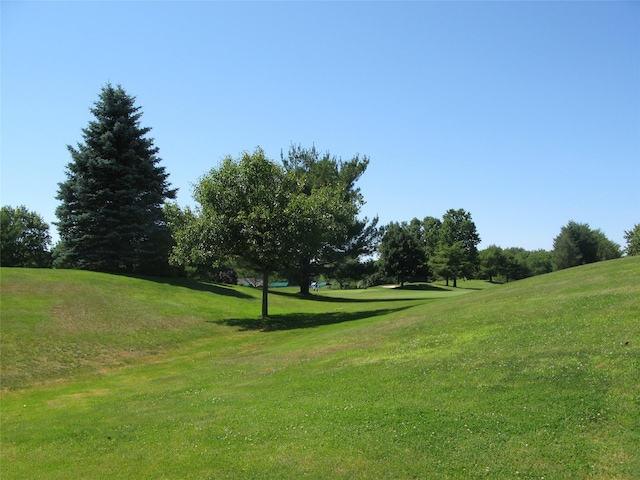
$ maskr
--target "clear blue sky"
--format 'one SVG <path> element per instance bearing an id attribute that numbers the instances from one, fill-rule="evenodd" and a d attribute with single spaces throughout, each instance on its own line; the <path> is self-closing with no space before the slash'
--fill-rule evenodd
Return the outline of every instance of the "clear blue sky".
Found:
<path id="1" fill-rule="evenodd" d="M 553 239 L 569 220 L 587 223 L 624 247 L 623 233 L 640 221 L 640 2 L 126 2 L 1 1 L 1 204 L 24 205 L 54 223 L 57 191 L 70 158 L 66 146 L 82 141 L 81 131 L 92 118 L 89 111 L 105 83 L 121 84 L 143 109 L 142 126 L 149 126 L 181 206 L 192 205 L 192 184 L 225 156 L 260 146 L 275 160 L 293 143 L 316 147 L 347 160 L 357 153 L 368 156 L 371 162 L 359 185 L 367 202 L 361 215 L 380 217 L 381 223 L 442 215 L 451 207 L 469 210 L 485 246 L 552 249 Z"/>

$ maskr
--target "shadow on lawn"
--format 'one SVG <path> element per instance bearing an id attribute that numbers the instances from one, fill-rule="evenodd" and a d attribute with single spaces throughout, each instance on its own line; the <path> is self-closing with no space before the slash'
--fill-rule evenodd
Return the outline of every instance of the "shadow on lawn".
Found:
<path id="1" fill-rule="evenodd" d="M 297 313 L 277 315 L 273 315 L 266 319 L 231 319 L 214 321 L 210 320 L 207 322 L 237 327 L 242 331 L 255 330 L 259 330 L 265 332 L 297 329 L 310 328 L 364 319 L 386 314 L 398 312 L 410 308 L 406 306 L 405 307 L 355 312 L 339 312 L 317 313 L 312 314 L 304 313 Z"/>
<path id="2" fill-rule="evenodd" d="M 314 293 L 315 294 L 302 295 L 304 294 L 278 291 L 274 291 L 274 289 L 269 289 L 269 295 L 275 295 L 312 301 L 334 303 L 383 303 L 394 302 L 409 301 L 426 300 L 423 298 L 418 297 L 412 298 L 408 298 L 404 297 L 400 298 L 374 298 L 364 299 L 354 298 L 332 297 Z"/>
<path id="3" fill-rule="evenodd" d="M 397 287 L 394 289 L 398 290 L 421 291 L 435 291 L 450 292 L 454 287 L 442 287 L 430 284 L 409 284 L 402 287 Z"/>
<path id="4" fill-rule="evenodd" d="M 174 277 L 164 277 L 142 276 L 130 275 L 134 278 L 142 278 L 142 279 L 158 283 L 185 288 L 197 291 L 213 293 L 219 295 L 223 295 L 243 299 L 252 299 L 254 297 L 229 286 L 205 282 L 182 277 L 172 278 Z"/>

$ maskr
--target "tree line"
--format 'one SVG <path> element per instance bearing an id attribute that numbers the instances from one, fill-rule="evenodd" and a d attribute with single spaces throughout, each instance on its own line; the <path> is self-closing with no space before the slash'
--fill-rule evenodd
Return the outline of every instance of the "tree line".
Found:
<path id="1" fill-rule="evenodd" d="M 268 314 L 267 289 L 270 279 L 287 279 L 299 285 L 301 294 L 309 294 L 310 281 L 324 278 L 342 286 L 393 281 L 402 285 L 408 281 L 442 279 L 456 287 L 459 278 L 480 278 L 509 281 L 549 271 L 622 256 L 622 248 L 585 224 L 569 222 L 555 239 L 553 252 L 503 249 L 494 245 L 478 252 L 480 238 L 470 213 L 462 209 L 449 209 L 441 218 L 429 217 L 379 226 L 378 219 L 359 218 L 364 199 L 357 184 L 369 164 L 369 157 L 356 155 L 346 160 L 295 144 L 276 161 L 268 158 L 262 149 L 227 157 L 197 181 L 194 194 L 198 207 L 181 209 L 173 200 L 176 196 L 149 133 L 151 128 L 141 126 L 142 111 L 121 86 L 105 85 L 91 110 L 94 117 L 82 131 L 83 142 L 68 147 L 71 159 L 65 170 L 66 180 L 59 184 L 56 214 L 60 241 L 52 248 L 49 228 L 40 215 L 23 207 L 3 206 L 0 215 L 0 263 L 4 266 L 75 268 L 99 271 L 160 275 L 188 275 L 235 284 L 238 276 L 259 276 L 263 289 L 263 317 Z M 627 255 L 640 254 L 640 225 L 625 233 Z"/>

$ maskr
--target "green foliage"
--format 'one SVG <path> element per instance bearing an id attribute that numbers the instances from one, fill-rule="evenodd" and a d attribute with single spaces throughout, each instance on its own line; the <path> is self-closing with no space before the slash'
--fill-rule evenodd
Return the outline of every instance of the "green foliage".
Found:
<path id="1" fill-rule="evenodd" d="M 480 267 L 480 261 L 477 246 L 480 242 L 480 238 L 470 213 L 462 209 L 446 211 L 441 226 L 428 217 L 425 220 L 425 225 L 429 224 L 430 230 L 429 237 L 434 238 L 436 230 L 438 242 L 429 261 L 429 263 L 435 274 L 446 279 L 447 285 L 450 277 L 456 286 L 458 278 L 473 278 Z"/>
<path id="2" fill-rule="evenodd" d="M 290 230 L 293 246 L 288 264 L 283 273 L 297 282 L 302 294 L 309 294 L 310 278 L 320 275 L 330 275 L 345 278 L 355 275 L 360 268 L 360 256 L 372 253 L 377 237 L 377 218 L 370 223 L 368 219 L 359 220 L 357 216 L 364 201 L 359 189 L 354 186 L 369 165 L 369 158 L 357 155 L 345 162 L 327 153 L 321 155 L 313 145 L 310 149 L 292 145 L 287 155 L 281 154 L 282 165 L 294 188 L 292 195 Z"/>
<path id="3" fill-rule="evenodd" d="M 442 221 L 436 217 L 426 216 L 423 221 L 422 232 L 425 247 L 425 251 L 427 259 L 433 257 L 440 243 L 440 230 L 442 226 Z"/>
<path id="4" fill-rule="evenodd" d="M 625 251 L 627 255 L 640 255 L 640 224 L 636 224 L 633 229 L 629 231 L 625 231 L 624 236 L 627 245 L 626 246 Z"/>
<path id="5" fill-rule="evenodd" d="M 481 272 L 482 276 L 492 282 L 496 276 L 504 274 L 507 266 L 507 259 L 502 249 L 495 245 L 491 245 L 479 253 L 481 268 Z"/>
<path id="6" fill-rule="evenodd" d="M 599 230 L 593 230 L 586 224 L 570 221 L 567 225 L 562 227 L 560 233 L 554 240 L 554 256 L 556 268 L 560 269 L 617 258 L 621 257 L 621 251 L 620 246 L 611 241 Z"/>
<path id="7" fill-rule="evenodd" d="M 51 263 L 51 256 L 49 249 L 51 242 L 51 237 L 49 233 L 49 226 L 39 214 L 29 211 L 24 205 L 14 208 L 10 206 L 3 206 L 0 210 L 0 265 L 5 266 L 36 267 L 49 267 Z"/>
<path id="8" fill-rule="evenodd" d="M 198 182 L 195 191 L 195 198 L 200 204 L 202 209 L 199 221 L 194 229 L 200 239 L 201 249 L 213 258 L 240 258 L 263 276 L 263 294 L 262 317 L 268 317 L 268 301 L 267 292 L 269 274 L 283 268 L 291 252 L 295 233 L 292 229 L 292 214 L 299 206 L 292 197 L 290 181 L 280 166 L 266 157 L 262 149 L 258 148 L 252 154 L 244 151 L 237 160 L 227 156 L 217 169 L 213 169 Z"/>
<path id="9" fill-rule="evenodd" d="M 386 275 L 396 278 L 401 287 L 405 282 L 410 280 L 418 273 L 425 262 L 424 250 L 415 230 L 410 227 L 407 223 L 401 223 L 391 222 L 386 228 L 380 246 L 380 262 Z"/>
<path id="10" fill-rule="evenodd" d="M 463 242 L 456 242 L 450 245 L 442 243 L 438 247 L 434 255 L 430 260 L 430 265 L 436 275 L 446 279 L 446 284 L 449 285 L 449 279 L 453 279 L 453 286 L 457 288 L 457 279 L 464 277 L 467 270 L 466 252 L 464 247 Z"/>
<path id="11" fill-rule="evenodd" d="M 175 198 L 175 190 L 170 190 L 164 168 L 159 166 L 158 148 L 154 147 L 152 139 L 145 137 L 151 129 L 140 127 L 141 109 L 135 106 L 135 98 L 128 95 L 120 86 L 114 87 L 108 84 L 102 90 L 91 112 L 96 117 L 82 130 L 84 143 L 68 147 L 72 160 L 67 166 L 67 180 L 59 184 L 58 198 L 61 202 L 56 211 L 61 242 L 56 251 L 56 266 L 103 271 L 121 271 L 155 273 L 166 271 L 171 238 L 165 223 L 162 206 L 166 198 Z"/>
<path id="12" fill-rule="evenodd" d="M 13 479 L 122 478 L 321 478 L 344 479 L 385 478 L 636 478 L 640 468 L 638 427 L 640 379 L 637 308 L 640 291 L 640 259 L 636 257 L 584 266 L 505 285 L 491 285 L 481 281 L 461 282 L 456 290 L 439 285 L 410 285 L 416 288 L 326 291 L 305 300 L 290 289 L 273 296 L 274 315 L 269 331 L 252 313 L 261 300 L 256 289 L 230 288 L 183 280 L 155 281 L 78 271 L 2 269 L 2 351 L 3 385 L 0 421 L 0 476 Z M 21 389 L 9 389 L 4 376 L 15 382 L 22 373 Z"/>

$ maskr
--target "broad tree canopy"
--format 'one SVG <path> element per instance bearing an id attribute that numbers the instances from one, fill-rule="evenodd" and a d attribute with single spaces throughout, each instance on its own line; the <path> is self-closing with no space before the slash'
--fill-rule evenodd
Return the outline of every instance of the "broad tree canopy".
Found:
<path id="1" fill-rule="evenodd" d="M 262 317 L 268 317 L 268 303 L 267 294 L 269 274 L 284 267 L 291 250 L 292 236 L 290 229 L 290 219 L 292 208 L 291 188 L 281 167 L 266 157 L 263 149 L 257 148 L 253 153 L 243 152 L 237 160 L 227 156 L 218 168 L 214 168 L 200 180 L 195 189 L 195 199 L 202 205 L 197 236 L 204 241 L 200 249 L 209 251 L 211 257 L 233 257 L 241 259 L 263 275 L 263 292 Z"/>
<path id="2" fill-rule="evenodd" d="M 51 237 L 49 233 L 49 226 L 39 214 L 28 210 L 24 205 L 14 208 L 10 206 L 3 206 L 0 211 L 0 265 L 5 266 L 38 267 L 50 267 L 50 256 L 49 247 L 51 243 Z"/>

